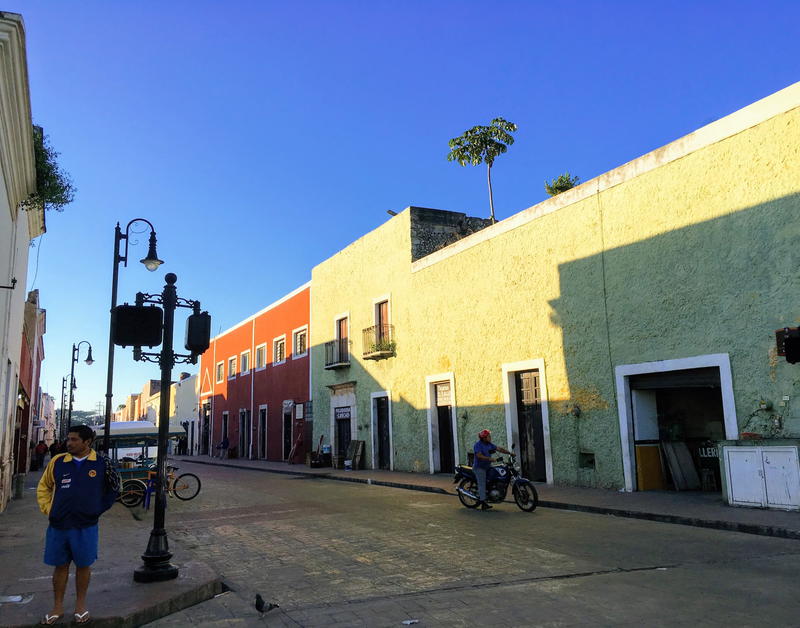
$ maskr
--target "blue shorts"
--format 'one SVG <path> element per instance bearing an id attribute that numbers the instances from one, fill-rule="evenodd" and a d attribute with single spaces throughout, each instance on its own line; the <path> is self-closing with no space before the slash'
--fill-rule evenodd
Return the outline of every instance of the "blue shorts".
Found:
<path id="1" fill-rule="evenodd" d="M 98 524 L 84 528 L 57 529 L 49 526 L 47 530 L 44 557 L 44 563 L 53 566 L 59 566 L 74 562 L 77 567 L 88 567 L 97 559 L 98 551 Z"/>

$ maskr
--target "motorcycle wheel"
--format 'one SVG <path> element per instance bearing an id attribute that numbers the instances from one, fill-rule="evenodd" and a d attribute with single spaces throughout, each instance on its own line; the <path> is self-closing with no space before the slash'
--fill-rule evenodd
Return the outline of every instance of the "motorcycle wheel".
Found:
<path id="1" fill-rule="evenodd" d="M 465 478 L 459 483 L 458 488 L 468 491 L 473 494 L 477 494 L 478 489 L 477 482 L 471 479 Z M 458 497 L 464 507 L 469 508 L 476 508 L 480 500 L 474 500 L 458 491 Z"/>
<path id="2" fill-rule="evenodd" d="M 520 509 L 526 512 L 531 512 L 535 510 L 538 505 L 538 494 L 533 484 L 521 484 L 514 487 L 513 492 L 514 498 L 517 505 Z"/>

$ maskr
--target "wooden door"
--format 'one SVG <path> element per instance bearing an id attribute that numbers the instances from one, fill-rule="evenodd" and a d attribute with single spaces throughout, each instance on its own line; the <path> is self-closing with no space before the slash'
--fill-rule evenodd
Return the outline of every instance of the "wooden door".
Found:
<path id="1" fill-rule="evenodd" d="M 520 462 L 523 475 L 529 479 L 536 481 L 546 481 L 546 470 L 540 387 L 538 370 L 519 371 L 514 374 L 518 424 L 520 440 Z"/>
<path id="2" fill-rule="evenodd" d="M 259 408 L 259 432 L 260 436 L 259 445 L 259 459 L 266 459 L 267 424 L 267 408 Z"/>
<path id="3" fill-rule="evenodd" d="M 349 417 L 347 418 L 341 418 L 336 420 L 337 437 L 336 442 L 336 450 L 337 454 L 343 460 L 347 452 L 351 439 L 351 422 Z"/>
<path id="4" fill-rule="evenodd" d="M 378 469 L 389 470 L 391 461 L 390 452 L 389 404 L 388 397 L 377 397 L 376 402 L 377 426 L 377 446 Z"/>
<path id="5" fill-rule="evenodd" d="M 376 304 L 376 340 L 378 343 L 384 339 L 388 340 L 389 332 L 388 330 L 389 320 L 388 301 L 384 301 Z"/>
<path id="6" fill-rule="evenodd" d="M 287 461 L 292 447 L 292 414 L 290 409 L 287 413 L 286 410 L 283 415 L 283 459 Z"/>

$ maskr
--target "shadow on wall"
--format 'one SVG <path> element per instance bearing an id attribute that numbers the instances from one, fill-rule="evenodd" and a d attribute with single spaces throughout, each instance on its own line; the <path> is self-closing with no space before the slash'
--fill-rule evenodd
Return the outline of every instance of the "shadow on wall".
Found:
<path id="1" fill-rule="evenodd" d="M 797 244 L 800 239 L 800 195 L 794 194 L 723 216 L 560 265 L 560 297 L 552 301 L 552 321 L 561 331 L 571 400 L 551 403 L 550 414 L 556 476 L 567 480 L 572 473 L 578 485 L 615 486 L 621 474 L 621 452 L 614 371 L 617 366 L 714 354 L 730 354 L 736 412 L 740 422 L 756 408 L 760 398 L 779 401 L 780 395 L 791 394 L 798 380 L 797 371 L 776 357 L 774 330 L 800 321 L 800 285 Z M 785 429 L 800 435 L 800 414 L 785 417 Z M 574 462 L 591 453 L 595 467 L 585 468 Z"/>

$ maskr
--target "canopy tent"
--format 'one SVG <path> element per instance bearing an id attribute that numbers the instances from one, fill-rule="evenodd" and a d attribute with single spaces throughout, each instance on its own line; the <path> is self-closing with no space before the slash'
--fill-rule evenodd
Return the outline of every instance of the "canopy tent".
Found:
<path id="1" fill-rule="evenodd" d="M 158 428 L 152 421 L 132 421 L 128 422 L 110 422 L 110 440 L 113 453 L 112 458 L 117 458 L 117 452 L 122 449 L 142 448 L 142 454 L 146 452 L 145 448 L 156 446 L 158 439 Z M 168 432 L 168 438 L 186 436 L 184 428 L 173 429 Z M 99 427 L 96 431 L 95 443 L 101 443 L 105 435 L 104 427 Z"/>

